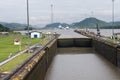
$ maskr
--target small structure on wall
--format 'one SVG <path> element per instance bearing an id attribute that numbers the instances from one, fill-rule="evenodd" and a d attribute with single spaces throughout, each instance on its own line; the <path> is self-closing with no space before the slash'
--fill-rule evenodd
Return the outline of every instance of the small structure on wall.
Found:
<path id="1" fill-rule="evenodd" d="M 114 33 L 114 37 L 116 40 L 120 40 L 120 33 Z"/>
<path id="2" fill-rule="evenodd" d="M 19 38 L 15 38 L 14 41 L 14 45 L 21 45 L 21 39 Z"/>
<path id="3" fill-rule="evenodd" d="M 42 32 L 35 31 L 31 31 L 33 32 L 30 32 L 30 38 L 41 38 L 42 36 Z"/>

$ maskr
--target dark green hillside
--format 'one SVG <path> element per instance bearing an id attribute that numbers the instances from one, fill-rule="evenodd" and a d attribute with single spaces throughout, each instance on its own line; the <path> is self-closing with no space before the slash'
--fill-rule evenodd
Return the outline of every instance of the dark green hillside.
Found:
<path id="1" fill-rule="evenodd" d="M 6 27 L 4 27 L 4 26 L 0 24 L 0 32 L 6 32 L 10 31 L 10 29 Z"/>
<path id="2" fill-rule="evenodd" d="M 82 21 L 71 24 L 74 26 L 72 27 L 83 28 L 95 28 L 97 23 L 100 27 L 103 26 L 108 26 L 110 24 L 106 22 L 92 17 L 89 18 L 87 18 Z"/>
<path id="3" fill-rule="evenodd" d="M 10 29 L 11 30 L 24 30 L 24 27 L 25 29 L 27 25 L 25 24 L 16 23 L 12 23 L 0 22 L 0 24 L 1 24 L 6 27 Z M 30 25 L 30 27 L 31 27 L 31 26 Z"/>
<path id="4" fill-rule="evenodd" d="M 99 28 L 104 29 L 120 29 L 120 25 L 112 25 L 114 26 L 111 25 L 109 26 L 104 26 Z"/>

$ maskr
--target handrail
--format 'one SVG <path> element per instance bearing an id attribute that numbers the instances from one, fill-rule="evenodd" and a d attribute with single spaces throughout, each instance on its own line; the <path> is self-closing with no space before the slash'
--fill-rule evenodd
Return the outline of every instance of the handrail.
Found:
<path id="1" fill-rule="evenodd" d="M 89 34 L 86 32 L 82 30 L 75 30 L 75 32 L 79 33 L 85 36 L 90 37 L 94 40 L 100 41 L 101 42 L 110 46 L 112 46 L 116 48 L 120 48 L 119 45 L 105 41 L 105 40 L 99 37 L 98 38 L 96 34 L 90 34 L 89 32 Z"/>

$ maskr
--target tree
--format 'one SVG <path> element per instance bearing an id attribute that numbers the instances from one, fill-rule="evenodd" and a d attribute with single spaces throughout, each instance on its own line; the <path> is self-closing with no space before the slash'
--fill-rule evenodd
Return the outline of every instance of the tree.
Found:
<path id="1" fill-rule="evenodd" d="M 9 32 L 10 30 L 10 29 L 0 24 L 0 32 Z"/>
<path id="2" fill-rule="evenodd" d="M 29 27 L 29 30 L 33 30 L 33 28 L 31 27 Z M 28 27 L 25 27 L 24 30 L 28 30 Z"/>

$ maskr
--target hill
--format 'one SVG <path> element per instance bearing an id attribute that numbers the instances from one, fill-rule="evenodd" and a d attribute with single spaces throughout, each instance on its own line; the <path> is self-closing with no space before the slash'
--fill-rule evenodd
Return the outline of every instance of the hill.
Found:
<path id="1" fill-rule="evenodd" d="M 113 27 L 117 29 L 118 28 L 120 28 L 120 21 L 118 21 L 114 22 L 114 25 L 112 25 L 112 22 L 109 22 L 109 23 L 102 20 L 96 19 L 98 18 L 91 17 L 89 18 L 87 18 L 79 22 L 75 22 L 71 24 L 63 23 L 58 23 L 60 22 L 56 23 L 49 24 L 44 27 L 43 26 L 45 25 L 32 25 L 34 26 L 30 25 L 31 30 L 32 29 L 37 29 L 41 27 L 46 28 L 44 29 L 48 28 L 46 29 L 58 28 L 59 26 L 63 27 L 78 28 L 96 28 L 97 23 L 99 27 L 105 29 L 109 29 L 113 28 Z M 0 22 L 0 24 L 1 24 L 6 27 L 10 29 L 11 30 L 22 30 L 26 29 L 26 26 L 28 25 L 24 24 L 16 23 L 12 23 Z"/>
<path id="2" fill-rule="evenodd" d="M 10 31 L 10 29 L 6 27 L 4 27 L 1 23 L 0 25 L 0 32 L 6 32 Z"/>
<path id="3" fill-rule="evenodd" d="M 114 22 L 114 25 L 120 25 L 120 21 L 115 21 L 117 22 Z M 113 23 L 113 22 L 108 23 L 112 25 Z"/>
<path id="4" fill-rule="evenodd" d="M 12 23 L 0 22 L 0 24 L 1 24 L 6 27 L 10 29 L 11 30 L 22 30 L 28 25 L 24 24 L 16 23 Z"/>
<path id="5" fill-rule="evenodd" d="M 71 23 L 73 24 L 59 23 L 55 23 L 46 25 L 45 28 L 58 28 L 58 26 L 66 27 L 69 26 L 71 28 L 96 28 L 97 23 L 98 25 L 98 26 L 103 28 L 103 27 L 110 26 L 110 23 L 108 23 L 104 21 L 91 17 L 89 18 L 87 18 L 79 22 Z M 109 27 L 107 27 L 107 28 L 108 28 Z"/>
<path id="6" fill-rule="evenodd" d="M 79 22 L 73 23 L 72 26 L 76 28 L 76 27 L 79 28 L 96 28 L 96 24 L 100 25 L 99 26 L 99 27 L 106 26 L 110 25 L 110 24 L 104 21 L 91 17 L 89 18 L 87 18 Z"/>

